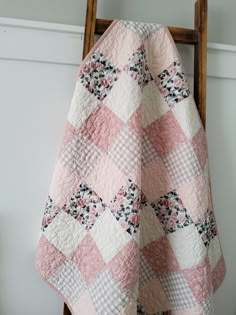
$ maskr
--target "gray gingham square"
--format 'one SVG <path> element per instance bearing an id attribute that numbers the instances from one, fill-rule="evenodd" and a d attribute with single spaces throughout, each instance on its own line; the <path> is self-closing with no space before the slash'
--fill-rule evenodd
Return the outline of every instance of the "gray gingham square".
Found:
<path id="1" fill-rule="evenodd" d="M 212 294 L 202 303 L 201 307 L 202 306 L 203 311 L 203 315 L 214 315 L 215 313 L 213 301 L 213 297 Z"/>
<path id="2" fill-rule="evenodd" d="M 177 187 L 182 184 L 189 181 L 194 178 L 201 174 L 201 167 L 193 149 L 190 143 L 187 142 L 179 146 L 163 158 L 163 161 L 171 178 L 173 182 Z"/>
<path id="3" fill-rule="evenodd" d="M 112 160 L 121 171 L 128 176 L 136 170 L 141 167 L 141 137 L 133 130 L 129 126 L 125 126 L 118 136 L 113 144 L 110 148 L 108 154 Z"/>
<path id="4" fill-rule="evenodd" d="M 170 303 L 171 307 L 171 309 L 176 310 L 187 309 L 193 307 L 196 303 L 195 299 L 184 277 L 181 272 L 172 272 L 160 277 L 159 279 L 162 285 Z"/>
<path id="5" fill-rule="evenodd" d="M 69 167 L 72 171 L 76 171 L 79 175 L 80 179 L 84 179 L 90 174 L 94 167 L 97 161 L 102 154 L 100 150 L 98 149 L 96 145 L 91 142 L 82 135 L 78 133 L 67 145 L 65 149 L 60 158 L 63 165 Z"/>
<path id="6" fill-rule="evenodd" d="M 147 282 L 156 277 L 156 275 L 152 268 L 151 267 L 148 263 L 146 259 L 143 254 L 140 254 L 140 258 L 139 275 L 139 287 L 140 287 L 144 286 Z"/>
<path id="7" fill-rule="evenodd" d="M 79 271 L 77 267 L 70 261 L 66 261 L 56 272 L 49 280 L 50 283 L 63 295 L 64 295 L 70 304 L 74 304 L 79 298 L 82 292 L 85 287 L 86 286 L 82 276 Z"/>
<path id="8" fill-rule="evenodd" d="M 129 29 L 134 32 L 143 40 L 144 40 L 149 37 L 152 33 L 157 32 L 162 26 L 158 24 L 146 23 L 139 22 L 127 21 L 122 20 L 121 22 Z"/>
<path id="9" fill-rule="evenodd" d="M 158 157 L 157 153 L 153 146 L 149 140 L 146 134 L 144 133 L 143 132 L 142 139 L 142 165 L 144 166 L 148 164 L 150 162 L 157 159 Z"/>
<path id="10" fill-rule="evenodd" d="M 128 301 L 128 297 L 126 294 L 118 285 L 113 279 L 110 271 L 107 269 L 98 274 L 98 275 L 94 280 L 89 286 L 89 291 L 98 315 L 117 315 L 121 313 L 122 308 L 126 305 Z"/>

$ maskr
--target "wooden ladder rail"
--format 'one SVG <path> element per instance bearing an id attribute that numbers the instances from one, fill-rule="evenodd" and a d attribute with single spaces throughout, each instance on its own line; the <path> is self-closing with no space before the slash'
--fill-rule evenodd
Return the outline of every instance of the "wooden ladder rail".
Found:
<path id="1" fill-rule="evenodd" d="M 207 76 L 207 26 L 208 4 L 208 0 L 195 0 L 194 29 L 181 28 L 175 27 L 168 27 L 169 30 L 175 42 L 178 43 L 190 45 L 194 45 L 194 96 L 203 126 L 206 127 L 206 98 Z M 102 35 L 111 24 L 113 20 L 98 19 L 96 18 L 97 6 L 97 0 L 87 0 L 87 5 L 83 53 L 83 59 L 94 46 L 94 38 L 95 34 Z M 63 315 L 72 315 L 66 304 L 64 304 L 64 310 Z"/>

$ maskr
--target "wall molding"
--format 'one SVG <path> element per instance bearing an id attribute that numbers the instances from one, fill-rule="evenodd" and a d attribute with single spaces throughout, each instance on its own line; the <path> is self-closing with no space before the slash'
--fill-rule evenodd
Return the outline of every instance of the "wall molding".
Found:
<path id="1" fill-rule="evenodd" d="M 52 63 L 62 65 L 66 65 L 79 66 L 82 58 L 84 27 L 80 26 L 68 25 L 35 21 L 0 17 L 0 59 L 5 60 L 11 60 L 35 62 L 48 63 Z M 214 43 L 208 43 L 208 77 L 236 79 L 236 46 Z M 187 73 L 191 75 L 193 72 L 193 47 L 182 45 L 178 45 Z"/>

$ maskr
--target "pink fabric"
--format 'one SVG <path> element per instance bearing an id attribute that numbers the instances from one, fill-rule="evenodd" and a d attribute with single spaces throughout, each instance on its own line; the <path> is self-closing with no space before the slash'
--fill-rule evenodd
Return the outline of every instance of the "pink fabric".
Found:
<path id="1" fill-rule="evenodd" d="M 225 268 L 213 206 L 206 136 L 189 86 L 180 56 L 167 28 L 162 25 L 115 20 L 80 65 L 75 90 L 73 95 L 60 151 L 53 174 L 42 222 L 42 235 L 36 252 L 36 269 L 43 279 L 60 294 L 74 315 L 213 315 L 212 295 L 225 278 Z"/>

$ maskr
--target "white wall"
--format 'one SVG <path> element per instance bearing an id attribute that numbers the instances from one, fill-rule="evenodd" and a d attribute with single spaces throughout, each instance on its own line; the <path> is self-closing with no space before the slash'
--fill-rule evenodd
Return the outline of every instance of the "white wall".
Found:
<path id="1" fill-rule="evenodd" d="M 57 25 L 0 19 L 0 129 L 0 229 L 0 315 L 62 315 L 62 300 L 41 279 L 34 269 L 34 254 L 40 231 L 40 225 L 56 156 L 62 136 L 63 128 L 73 91 L 78 65 L 81 59 L 82 39 L 82 29 L 63 25 Z M 236 311 L 235 293 L 236 285 L 236 264 L 234 228 L 236 220 L 235 202 L 236 186 L 236 160 L 235 125 L 236 109 L 235 105 L 236 63 L 236 47 L 209 44 L 208 57 L 208 74 L 207 132 L 209 143 L 214 204 L 222 243 L 228 270 L 226 279 L 216 296 L 216 315 L 234 315 Z M 180 47 L 186 68 L 190 74 L 192 66 L 191 49 Z"/>
<path id="2" fill-rule="evenodd" d="M 177 1 L 171 0 L 98 0 L 98 16 L 106 18 L 116 18 L 155 22 L 164 24 L 191 27 L 193 23 L 193 8 L 194 0 L 179 0 Z M 4 0 L 0 0 L 0 16 L 5 17 L 43 21 L 76 25 L 84 25 L 86 0 Z M 235 34 L 236 24 L 235 14 L 236 10 L 236 0 L 209 0 L 209 41 L 228 44 L 236 44 L 236 38 Z"/>
<path id="3" fill-rule="evenodd" d="M 207 124 L 207 130 L 209 151 L 211 166 L 211 177 L 212 183 L 214 204 L 217 217 L 218 226 L 220 231 L 222 244 L 227 266 L 227 275 L 223 286 L 216 294 L 215 299 L 217 315 L 236 315 L 236 265 L 235 236 L 236 208 L 235 204 L 236 190 L 236 140 L 235 142 L 236 128 L 235 120 L 236 114 L 236 104 L 234 99 L 236 82 L 236 78 L 230 79 L 210 78 L 208 82 Z M 236 75 L 236 66 L 234 69 Z M 234 57 L 236 61 L 236 53 Z"/>
<path id="4" fill-rule="evenodd" d="M 74 82 L 75 67 L 49 64 L 17 61 L 12 60 L 8 61 L 0 59 L 0 84 L 1 88 L 0 101 L 0 148 L 1 154 L 0 159 L 1 163 L 0 168 L 1 179 L 0 184 L 0 281 L 1 285 L 0 296 L 0 315 L 56 315 L 62 314 L 61 300 L 52 292 L 47 285 L 41 282 L 34 270 L 34 254 L 39 235 L 40 224 L 49 182 L 60 138 L 69 100 Z"/>

